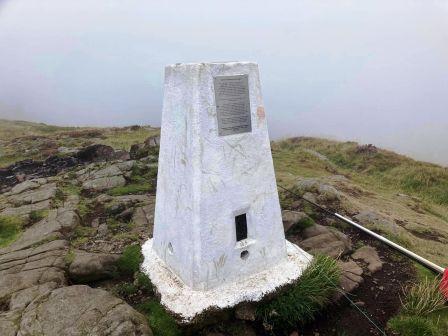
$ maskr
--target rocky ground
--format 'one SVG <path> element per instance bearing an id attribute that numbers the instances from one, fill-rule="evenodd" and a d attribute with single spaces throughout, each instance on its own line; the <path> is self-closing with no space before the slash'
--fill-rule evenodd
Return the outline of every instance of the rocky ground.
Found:
<path id="1" fill-rule="evenodd" d="M 13 231 L 12 239 L 0 241 L 0 335 L 6 335 L 177 335 L 183 333 L 210 335 L 271 335 L 273 329 L 256 319 L 254 306 L 244 304 L 197 328 L 181 330 L 160 306 L 147 278 L 138 271 L 139 255 L 134 253 L 132 247 L 138 247 L 152 235 L 157 167 L 158 137 L 154 135 L 134 144 L 129 150 L 119 150 L 103 143 L 64 149 L 41 160 L 19 161 L 0 170 L 0 211 L 1 225 L 10 226 Z M 405 284 L 415 280 L 417 275 L 414 265 L 396 253 L 322 213 L 288 193 L 280 192 L 286 237 L 312 254 L 325 254 L 337 259 L 342 271 L 342 280 L 330 306 L 320 314 L 314 323 L 282 330 L 281 334 L 296 335 L 382 335 L 371 322 L 387 332 L 387 321 L 400 310 L 399 292 Z M 367 197 L 368 192 L 352 184 L 346 176 L 332 174 L 324 178 L 295 177 L 292 187 L 297 192 L 314 201 L 353 217 L 364 225 L 390 232 L 399 231 L 403 225 L 360 203 L 360 199 Z M 437 235 L 438 239 L 445 239 L 443 233 Z"/>

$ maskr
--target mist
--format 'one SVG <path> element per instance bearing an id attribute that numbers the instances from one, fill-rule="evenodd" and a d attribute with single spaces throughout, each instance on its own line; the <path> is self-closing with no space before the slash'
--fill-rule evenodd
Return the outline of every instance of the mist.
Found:
<path id="1" fill-rule="evenodd" d="M 59 125 L 121 126 L 135 124 L 160 125 L 164 65 L 171 63 L 238 60 L 259 62 L 270 133 L 272 139 L 307 135 L 371 143 L 423 160 L 448 165 L 448 1 L 398 1 L 332 1 L 229 1 L 113 1 L 14 0 L 0 2 L 0 118 L 27 120 Z"/>

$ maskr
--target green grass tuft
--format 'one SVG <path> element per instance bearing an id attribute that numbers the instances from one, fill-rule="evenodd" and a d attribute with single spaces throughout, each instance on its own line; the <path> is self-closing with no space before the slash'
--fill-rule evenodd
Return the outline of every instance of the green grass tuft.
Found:
<path id="1" fill-rule="evenodd" d="M 120 273 L 126 275 L 132 275 L 140 269 L 140 265 L 143 261 L 143 254 L 142 256 L 140 245 L 137 244 L 126 247 L 123 253 L 117 262 L 117 266 Z"/>
<path id="2" fill-rule="evenodd" d="M 173 317 L 167 313 L 163 307 L 157 302 L 153 300 L 149 300 L 137 306 L 137 310 L 145 315 L 151 328 L 153 332 L 154 336 L 173 336 L 182 335 Z"/>
<path id="3" fill-rule="evenodd" d="M 313 320 L 318 312 L 322 310 L 330 301 L 330 298 L 337 289 L 341 275 L 340 270 L 335 260 L 326 256 L 317 256 L 302 275 L 298 283 L 286 292 L 281 294 L 270 302 L 260 305 L 257 309 L 257 316 L 265 322 L 273 326 L 287 326 L 291 327 L 309 322 Z"/>
<path id="4" fill-rule="evenodd" d="M 0 247 L 6 247 L 17 239 L 20 235 L 22 231 L 23 220 L 21 218 L 13 216 L 0 216 Z"/>
<path id="5" fill-rule="evenodd" d="M 149 278 L 146 274 L 142 272 L 138 272 L 135 277 L 135 283 L 138 288 L 145 292 L 149 293 L 153 291 L 153 286 Z"/>
<path id="6" fill-rule="evenodd" d="M 148 182 L 143 182 L 145 183 L 133 183 L 123 186 L 116 187 L 109 190 L 108 194 L 112 196 L 119 196 L 135 194 L 141 194 L 151 192 L 153 189 L 152 183 Z"/>
<path id="7" fill-rule="evenodd" d="M 35 223 L 47 217 L 49 211 L 47 210 L 32 210 L 29 215 L 29 219 L 30 223 Z"/>
<path id="8" fill-rule="evenodd" d="M 440 290 L 440 278 L 438 277 L 432 279 L 424 278 L 424 280 L 411 286 L 404 290 L 404 296 L 402 299 L 402 312 L 407 315 L 426 316 L 432 313 L 440 310 L 447 309 L 445 305 L 445 299 Z"/>
<path id="9" fill-rule="evenodd" d="M 427 319 L 422 317 L 410 316 L 399 316 L 391 319 L 388 323 L 388 327 L 392 330 L 399 335 L 404 336 L 442 336 L 438 329 L 431 321 Z"/>

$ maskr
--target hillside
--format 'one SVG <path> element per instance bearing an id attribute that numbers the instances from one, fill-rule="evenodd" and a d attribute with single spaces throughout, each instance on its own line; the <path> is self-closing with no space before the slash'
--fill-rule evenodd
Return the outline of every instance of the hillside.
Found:
<path id="1" fill-rule="evenodd" d="M 92 144 L 102 144 L 111 146 L 115 149 L 125 150 L 129 151 L 132 144 L 143 142 L 148 136 L 158 134 L 159 129 L 148 126 L 132 126 L 120 128 L 115 127 L 107 128 L 73 127 L 63 127 L 47 125 L 42 123 L 35 123 L 23 121 L 13 121 L 0 119 L 0 168 L 21 160 L 28 159 L 42 160 L 51 155 L 59 153 L 63 154 L 75 149 L 88 146 Z"/>
<path id="2" fill-rule="evenodd" d="M 335 187 L 345 195 L 341 211 L 352 216 L 364 211 L 372 210 L 383 217 L 379 221 L 390 223 L 386 226 L 365 221 L 366 225 L 383 231 L 396 241 L 414 249 L 428 258 L 443 265 L 448 265 L 448 169 L 434 164 L 420 162 L 404 156 L 369 145 L 361 146 L 354 142 L 339 142 L 314 138 L 296 138 L 273 143 L 272 149 L 278 184 L 291 187 L 301 178 L 317 178 Z"/>
<path id="3" fill-rule="evenodd" d="M 140 245 L 152 236 L 157 170 L 159 129 L 148 126 L 132 126 L 120 128 L 85 128 L 59 127 L 33 123 L 0 120 L 0 330 L 7 335 L 57 335 L 70 330 L 66 335 L 77 335 L 87 328 L 95 335 L 103 335 L 101 330 L 108 330 L 108 335 L 151 335 L 178 335 L 182 334 L 217 335 L 384 335 L 378 330 L 384 330 L 389 335 L 426 335 L 445 336 L 448 329 L 448 312 L 442 310 L 415 317 L 403 307 L 402 288 L 413 283 L 422 284 L 422 278 L 434 276 L 395 252 L 279 189 L 286 237 L 317 257 L 316 266 L 297 284 L 280 294 L 279 298 L 259 305 L 245 305 L 211 318 L 191 329 L 180 328 L 159 303 L 149 280 L 139 269 L 141 261 Z M 277 183 L 329 209 L 336 210 L 443 266 L 448 266 L 448 169 L 436 165 L 422 162 L 368 145 L 301 137 L 271 143 Z M 408 333 L 416 324 L 432 332 L 420 334 Z M 336 288 L 323 273 L 339 277 Z M 348 295 L 359 306 L 356 310 L 340 293 Z M 362 310 L 378 327 L 358 312 Z"/>

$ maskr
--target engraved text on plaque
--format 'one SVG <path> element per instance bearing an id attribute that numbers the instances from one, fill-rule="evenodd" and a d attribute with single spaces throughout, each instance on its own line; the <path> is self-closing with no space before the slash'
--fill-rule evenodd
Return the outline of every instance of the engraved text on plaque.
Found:
<path id="1" fill-rule="evenodd" d="M 235 75 L 233 76 L 220 76 L 214 77 L 214 82 L 215 98 L 218 123 L 218 134 L 221 136 L 236 134 L 247 132 L 251 132 L 251 124 L 250 105 L 248 85 L 248 75 Z"/>

